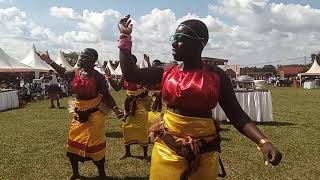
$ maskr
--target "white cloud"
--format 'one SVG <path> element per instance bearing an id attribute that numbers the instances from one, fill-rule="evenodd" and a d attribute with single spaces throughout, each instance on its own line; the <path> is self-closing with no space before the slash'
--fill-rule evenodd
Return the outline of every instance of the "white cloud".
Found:
<path id="1" fill-rule="evenodd" d="M 50 15 L 57 17 L 72 19 L 79 19 L 80 17 L 77 13 L 76 14 L 72 8 L 58 7 L 51 7 L 50 10 Z"/>
<path id="2" fill-rule="evenodd" d="M 149 13 L 139 17 L 133 17 L 134 30 L 133 34 L 134 42 L 134 47 L 133 51 L 141 61 L 143 53 L 148 53 L 152 59 L 158 59 L 166 61 L 172 61 L 170 37 L 179 23 L 190 18 L 202 20 L 208 27 L 210 38 L 202 56 L 224 58 L 229 59 L 230 63 L 253 64 L 275 59 L 300 57 L 319 50 L 320 31 L 319 33 L 320 9 L 316 9 L 310 6 L 304 6 L 296 4 L 276 4 L 266 0 L 222 0 L 216 4 L 207 6 L 211 14 L 204 16 L 188 13 L 181 17 L 177 17 L 171 9 L 154 9 Z M 50 16 L 67 20 L 73 25 L 62 33 L 58 33 L 33 21 L 27 13 L 15 7 L 4 9 L 0 9 L 0 47 L 10 51 L 17 57 L 22 58 L 30 48 L 33 41 L 40 50 L 50 49 L 55 52 L 59 49 L 79 51 L 84 48 L 89 47 L 98 49 L 100 60 L 118 59 L 117 39 L 118 33 L 117 24 L 123 13 L 110 9 L 97 12 L 89 10 L 76 11 L 72 8 L 62 7 L 50 7 Z"/>
<path id="3" fill-rule="evenodd" d="M 242 64 L 251 64 L 257 62 L 257 63 L 272 59 L 284 59 L 304 56 L 319 49 L 319 47 L 314 42 L 319 40 L 318 31 L 320 27 L 320 23 L 316 23 L 320 20 L 320 9 L 315 9 L 308 5 L 304 6 L 297 4 L 270 3 L 269 0 L 224 0 L 219 3 L 214 5 L 209 5 L 209 10 L 212 14 L 223 17 L 227 17 L 234 23 L 230 25 L 232 32 L 223 34 L 224 46 L 227 51 L 219 51 L 218 55 L 229 58 L 234 62 Z"/>

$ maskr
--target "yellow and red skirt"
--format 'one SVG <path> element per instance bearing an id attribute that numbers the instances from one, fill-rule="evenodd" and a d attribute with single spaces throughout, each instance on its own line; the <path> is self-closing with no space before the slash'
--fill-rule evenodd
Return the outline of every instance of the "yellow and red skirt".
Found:
<path id="1" fill-rule="evenodd" d="M 90 115 L 88 121 L 81 123 L 75 119 L 75 113 L 73 119 L 72 119 L 68 137 L 67 146 L 67 154 L 71 153 L 79 156 L 86 160 L 90 159 L 94 161 L 99 161 L 105 157 L 106 149 L 106 139 L 105 135 L 106 123 L 106 114 L 103 112 L 98 110 Z M 95 98 L 90 100 L 78 100 L 76 99 L 74 103 L 75 107 L 84 110 L 90 109 L 98 107 L 101 102 L 101 97 L 99 96 Z"/>
<path id="2" fill-rule="evenodd" d="M 176 139 L 176 141 L 180 141 L 184 137 L 189 136 L 192 138 L 197 139 L 215 136 L 217 132 L 214 123 L 212 119 L 206 118 L 189 117 L 176 114 L 169 111 L 166 111 L 163 118 L 165 126 L 168 132 L 173 135 Z M 150 174 L 150 180 L 176 180 L 180 179 L 180 174 L 186 169 L 185 160 L 184 158 L 176 154 L 176 152 L 171 149 L 159 138 L 157 138 L 154 144 L 152 155 Z M 201 154 L 199 167 L 196 172 L 192 173 L 188 180 L 209 180 L 216 179 L 218 175 L 219 156 L 218 156 L 217 152 L 210 152 Z"/>
<path id="3" fill-rule="evenodd" d="M 122 127 L 123 131 L 123 136 L 125 145 L 135 144 L 139 144 L 143 146 L 144 146 L 148 145 L 149 141 L 148 132 L 148 112 L 146 106 L 146 98 L 137 98 L 136 101 L 136 106 L 134 116 L 130 115 L 128 117 L 125 122 L 124 122 Z M 128 89 L 127 94 L 129 96 L 136 96 L 142 93 L 143 91 L 144 90 L 130 91 Z"/>

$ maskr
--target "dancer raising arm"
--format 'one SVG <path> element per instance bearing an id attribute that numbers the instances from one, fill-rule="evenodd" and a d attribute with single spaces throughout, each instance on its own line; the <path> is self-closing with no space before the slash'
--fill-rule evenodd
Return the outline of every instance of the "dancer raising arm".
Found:
<path id="1" fill-rule="evenodd" d="M 247 114 L 242 109 L 237 100 L 231 83 L 224 71 L 217 67 L 204 64 L 201 59 L 201 55 L 209 37 L 208 29 L 202 21 L 191 19 L 183 22 L 179 24 L 173 36 L 172 51 L 172 55 L 176 61 L 182 62 L 182 64 L 173 66 L 169 68 L 148 68 L 138 69 L 132 60 L 131 49 L 132 45 L 131 34 L 133 28 L 129 15 L 120 20 L 118 27 L 121 34 L 119 40 L 120 60 L 123 76 L 127 81 L 137 83 L 144 85 L 162 83 L 162 98 L 167 104 L 167 110 L 163 118 L 164 123 L 155 130 L 159 137 L 154 145 L 152 154 L 150 179 L 216 179 L 218 172 L 218 153 L 220 149 L 220 138 L 218 128 L 212 119 L 212 109 L 219 103 L 229 119 L 235 128 L 259 146 L 266 162 L 276 166 L 280 163 L 282 156 L 270 141 L 257 127 Z"/>
<path id="2" fill-rule="evenodd" d="M 73 170 L 73 174 L 69 179 L 75 179 L 80 178 L 78 166 L 78 161 L 83 162 L 91 159 L 97 167 L 101 178 L 106 178 L 105 169 L 106 138 L 105 136 L 107 107 L 113 110 L 119 119 L 123 117 L 123 113 L 121 110 L 116 104 L 113 98 L 109 93 L 104 76 L 94 69 L 95 63 L 98 58 L 98 54 L 96 50 L 89 48 L 87 48 L 81 51 L 77 64 L 78 67 L 72 70 L 68 71 L 57 64 L 52 60 L 47 52 L 40 55 L 41 59 L 45 61 L 49 64 L 63 77 L 70 77 L 72 79 L 72 87 L 73 91 L 76 95 L 76 97 L 70 108 L 70 112 L 72 112 L 73 116 L 71 123 L 67 144 L 67 156 L 68 156 Z"/>

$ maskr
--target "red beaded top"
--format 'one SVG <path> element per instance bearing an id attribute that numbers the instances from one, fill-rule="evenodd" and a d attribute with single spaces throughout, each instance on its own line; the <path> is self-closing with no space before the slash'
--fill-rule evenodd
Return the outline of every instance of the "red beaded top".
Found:
<path id="1" fill-rule="evenodd" d="M 96 80 L 94 77 L 91 77 L 87 79 L 82 79 L 81 76 L 81 71 L 78 71 L 72 81 L 72 86 L 73 92 L 79 96 L 84 97 L 94 97 L 97 95 Z"/>
<path id="2" fill-rule="evenodd" d="M 187 70 L 183 71 L 179 69 L 178 65 L 166 69 L 163 75 L 162 82 L 162 95 L 163 99 L 169 106 L 178 107 L 187 110 L 191 112 L 210 112 L 217 104 L 220 92 L 220 78 L 218 74 L 214 72 L 208 70 L 207 66 L 200 70 Z"/>

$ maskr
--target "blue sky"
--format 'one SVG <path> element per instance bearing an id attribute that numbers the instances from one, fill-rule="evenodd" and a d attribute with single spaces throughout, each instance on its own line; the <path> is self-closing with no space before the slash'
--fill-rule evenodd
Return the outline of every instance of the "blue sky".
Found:
<path id="1" fill-rule="evenodd" d="M 21 0 L 0 0 L 0 19 L 3 26 L 0 33 L 10 35 L 0 40 L 0 47 L 16 58 L 22 58 L 29 48 L 27 39 L 34 41 L 37 47 L 51 49 L 53 54 L 59 49 L 76 51 L 87 46 L 97 47 L 99 52 L 107 58 L 117 58 L 116 47 L 116 39 L 115 32 L 107 29 L 116 29 L 116 22 L 119 14 L 123 15 L 130 13 L 136 22 L 136 33 L 144 37 L 137 37 L 136 51 L 141 54 L 146 51 L 155 57 L 166 59 L 171 59 L 170 44 L 167 39 L 174 30 L 177 23 L 187 18 L 197 18 L 202 20 L 208 25 L 211 39 L 205 50 L 205 55 L 228 59 L 232 62 L 242 65 L 267 62 L 273 60 L 292 58 L 308 55 L 320 49 L 315 41 L 319 39 L 318 27 L 313 20 L 320 20 L 320 0 L 210 0 L 152 0 L 142 0 L 138 1 L 126 0 L 110 0 L 106 1 L 98 0 L 79 0 L 75 1 L 67 0 L 52 0 L 48 1 L 38 0 L 31 1 Z M 84 16 L 84 9 L 90 10 L 87 14 L 91 16 L 103 17 L 103 22 L 96 24 L 95 17 L 90 19 Z M 70 12 L 75 16 L 71 17 L 67 14 L 59 15 L 59 13 Z M 116 11 L 108 15 L 102 14 L 110 11 L 110 9 Z M 52 7 L 58 7 L 53 15 Z M 168 26 L 169 31 L 159 26 Z M 95 24 L 99 30 L 91 29 Z M 25 13 L 27 17 L 22 17 L 21 13 Z M 19 18 L 19 22 L 11 23 Z M 160 19 L 163 24 L 156 23 Z M 140 20 L 145 16 L 144 23 Z M 166 41 L 158 39 L 164 37 Z M 34 31 L 38 32 L 35 38 Z M 9 13 L 6 11 L 14 11 L 14 13 Z M 152 29 L 151 35 L 148 28 Z M 21 46 L 18 51 L 16 46 Z M 186 16 L 191 12 L 192 16 Z M 4 15 L 1 16 L 1 10 Z"/>

